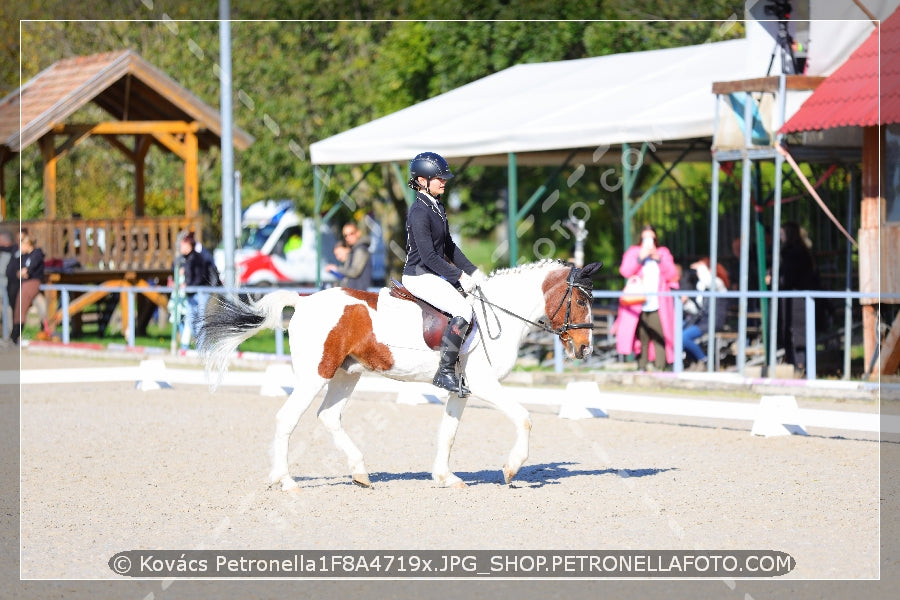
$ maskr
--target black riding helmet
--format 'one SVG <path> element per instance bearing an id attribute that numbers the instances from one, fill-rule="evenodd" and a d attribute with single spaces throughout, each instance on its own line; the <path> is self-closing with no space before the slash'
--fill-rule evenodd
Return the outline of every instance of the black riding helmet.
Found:
<path id="1" fill-rule="evenodd" d="M 446 160 L 441 156 L 433 152 L 422 152 L 415 157 L 409 162 L 410 178 L 407 185 L 412 189 L 418 191 L 421 187 L 417 181 L 417 177 L 424 177 L 429 181 L 434 178 L 449 179 L 453 178 L 453 175 Z"/>

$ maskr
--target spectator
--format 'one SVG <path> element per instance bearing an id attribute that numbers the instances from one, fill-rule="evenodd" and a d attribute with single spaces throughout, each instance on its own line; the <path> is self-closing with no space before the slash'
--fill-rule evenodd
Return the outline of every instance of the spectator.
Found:
<path id="1" fill-rule="evenodd" d="M 815 290 L 820 289 L 819 275 L 811 249 L 812 244 L 797 222 L 785 222 L 781 228 L 781 243 L 779 281 L 779 289 L 784 291 L 797 290 Z M 805 367 L 805 332 L 806 314 L 804 298 L 779 298 L 777 344 L 785 350 L 785 362 L 800 368 Z"/>
<path id="2" fill-rule="evenodd" d="M 649 361 L 653 361 L 655 370 L 661 371 L 674 362 L 674 299 L 670 296 L 657 295 L 657 292 L 668 292 L 677 280 L 677 273 L 672 255 L 668 247 L 658 246 L 656 230 L 648 223 L 641 230 L 641 244 L 629 247 L 624 254 L 619 270 L 621 275 L 627 279 L 638 275 L 646 295 L 642 303 L 628 305 L 620 303 L 614 328 L 618 353 L 623 355 L 636 354 L 639 370 L 646 370 Z"/>
<path id="3" fill-rule="evenodd" d="M 13 324 L 10 340 L 18 345 L 27 312 L 40 292 L 40 287 L 44 274 L 44 254 L 42 250 L 36 247 L 34 241 L 28 234 L 23 232 L 19 239 L 19 256 L 13 258 L 10 262 L 13 273 L 12 279 L 16 280 L 15 294 L 11 294 L 15 299 L 13 303 Z M 8 275 L 10 271 L 8 267 L 7 271 Z M 10 290 L 14 287 L 10 284 Z"/>
<path id="4" fill-rule="evenodd" d="M 724 260 L 724 264 L 732 290 L 738 290 L 740 285 L 740 275 L 741 237 L 737 236 L 732 240 L 731 247 L 732 255 Z M 756 245 L 752 243 L 754 238 L 751 235 L 751 242 L 749 246 L 748 271 L 748 291 L 759 291 L 759 280 L 758 265 Z"/>
<path id="5" fill-rule="evenodd" d="M 185 287 L 213 287 L 220 286 L 221 282 L 211 254 L 196 242 L 193 232 L 189 232 L 181 238 L 179 247 L 181 264 L 183 271 L 183 283 Z M 209 291 L 199 290 L 188 290 L 185 295 L 187 307 L 180 338 L 181 350 L 187 350 L 190 346 L 195 321 L 202 318 L 210 296 Z"/>
<path id="6" fill-rule="evenodd" d="M 365 290 L 372 286 L 372 263 L 369 251 L 370 240 L 362 235 L 357 225 L 351 222 L 344 225 L 342 231 L 343 237 L 349 249 L 347 258 L 338 257 L 338 248 L 335 249 L 335 256 L 343 263 L 339 266 L 332 264 L 327 265 L 326 269 L 341 279 L 340 285 L 349 288 Z"/>
<path id="7" fill-rule="evenodd" d="M 14 299 L 9 296 L 9 278 L 7 274 L 7 270 L 12 262 L 13 255 L 17 252 L 18 248 L 13 242 L 11 234 L 6 231 L 0 231 L 0 309 L 2 313 L 0 320 L 2 323 L 4 340 L 10 331 L 11 313 L 11 306 Z"/>
<path id="8" fill-rule="evenodd" d="M 685 316 L 683 334 L 683 346 L 690 360 L 686 367 L 693 370 L 703 370 L 708 357 L 698 341 L 703 335 L 709 333 L 709 298 L 701 295 L 695 296 L 682 296 Z M 713 291 L 713 284 L 709 257 L 704 257 L 690 265 L 690 270 L 680 288 L 685 290 L 692 289 L 702 292 Z M 725 324 L 727 308 L 727 298 L 716 298 L 716 318 L 714 332 L 722 330 Z M 728 292 L 730 283 L 727 271 L 720 262 L 717 266 L 717 275 L 714 288 L 716 292 Z"/>

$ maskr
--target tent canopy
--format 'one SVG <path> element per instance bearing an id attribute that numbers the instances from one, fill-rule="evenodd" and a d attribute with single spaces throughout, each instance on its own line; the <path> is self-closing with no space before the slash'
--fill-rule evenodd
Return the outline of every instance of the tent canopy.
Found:
<path id="1" fill-rule="evenodd" d="M 534 153 L 542 163 L 558 163 L 573 149 L 581 148 L 593 156 L 597 150 L 624 143 L 712 138 L 715 97 L 711 92 L 713 82 L 754 77 L 764 75 L 771 55 L 742 39 L 686 47 L 629 53 L 573 60 L 518 65 L 316 143 L 310 147 L 312 164 L 326 165 L 405 161 L 427 148 L 450 158 L 475 157 L 475 164 L 505 164 L 507 153 Z M 709 159 L 708 146 L 696 158 Z M 528 164 L 528 155 L 521 155 L 520 164 Z"/>
<path id="2" fill-rule="evenodd" d="M 712 137 L 714 97 L 711 91 L 713 81 L 759 75 L 765 71 L 768 56 L 752 62 L 744 39 L 688 47 L 629 53 L 574 60 L 517 65 L 350 130 L 310 145 L 312 164 L 353 164 L 375 162 L 405 161 L 425 149 L 450 157 L 484 157 L 483 163 L 492 164 L 491 154 L 505 162 L 507 153 L 541 152 L 550 160 L 557 151 L 576 148 L 594 149 L 623 143 Z"/>
<path id="3" fill-rule="evenodd" d="M 355 164 L 406 161 L 423 150 L 436 151 L 449 158 L 471 158 L 473 164 L 506 165 L 508 153 L 517 153 L 519 165 L 561 164 L 573 150 L 579 151 L 575 159 L 583 163 L 619 163 L 619 151 L 605 151 L 622 143 L 666 142 L 656 153 L 660 159 L 709 160 L 709 146 L 681 156 L 687 140 L 712 139 L 716 100 L 711 88 L 714 82 L 757 78 L 767 75 L 773 60 L 773 39 L 758 20 L 746 20 L 746 38 L 692 46 L 514 66 L 396 112 L 312 144 L 309 150 L 313 165 Z M 873 25 L 855 4 L 811 0 L 809 33 L 812 39 L 808 62 L 810 75 L 829 75 L 870 32 Z M 887 15 L 896 8 L 898 0 L 869 0 L 876 15 Z M 793 94 L 786 109 L 788 118 L 810 93 Z M 776 59 L 770 74 L 778 73 L 780 64 Z"/>

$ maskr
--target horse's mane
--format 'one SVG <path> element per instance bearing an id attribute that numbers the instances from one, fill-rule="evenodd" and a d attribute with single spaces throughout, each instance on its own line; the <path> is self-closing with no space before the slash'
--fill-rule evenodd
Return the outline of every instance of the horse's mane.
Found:
<path id="1" fill-rule="evenodd" d="M 557 259 L 543 259 L 538 261 L 524 264 L 518 266 L 499 269 L 492 271 L 488 278 L 493 278 L 497 276 L 514 275 L 522 272 L 541 269 L 552 266 L 562 268 L 569 266 L 567 262 Z"/>

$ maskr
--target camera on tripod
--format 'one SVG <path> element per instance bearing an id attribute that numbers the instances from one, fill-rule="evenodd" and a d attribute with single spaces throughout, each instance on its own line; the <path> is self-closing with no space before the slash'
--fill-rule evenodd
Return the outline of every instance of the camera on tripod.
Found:
<path id="1" fill-rule="evenodd" d="M 776 40 L 782 51 L 782 73 L 787 74 L 802 74 L 805 69 L 806 58 L 795 56 L 794 47 L 794 41 L 787 26 L 791 18 L 792 4 L 790 0 L 767 0 L 764 6 L 764 11 L 766 15 L 775 17 L 778 21 L 778 31 Z"/>

